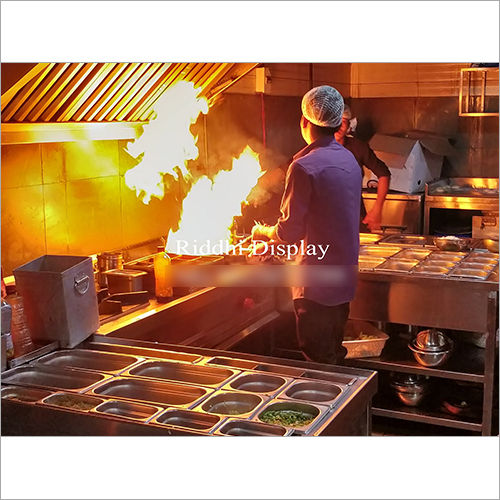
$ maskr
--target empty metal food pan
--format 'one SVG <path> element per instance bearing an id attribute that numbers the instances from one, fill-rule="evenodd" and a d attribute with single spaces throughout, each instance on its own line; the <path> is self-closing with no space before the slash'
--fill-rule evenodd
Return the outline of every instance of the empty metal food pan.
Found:
<path id="1" fill-rule="evenodd" d="M 375 257 L 360 255 L 359 257 L 358 264 L 358 268 L 361 270 L 370 270 L 374 269 L 378 266 L 385 262 L 387 260 L 383 257 Z"/>
<path id="2" fill-rule="evenodd" d="M 485 255 L 486 254 L 475 254 L 471 253 L 464 261 L 465 262 L 478 263 L 485 264 L 489 264 L 494 265 L 498 264 L 498 259 L 493 258 Z"/>
<path id="3" fill-rule="evenodd" d="M 299 381 L 294 382 L 282 391 L 278 397 L 281 399 L 286 399 L 299 400 L 330 405 L 342 394 L 343 390 L 340 386 L 323 382 L 311 381 Z"/>
<path id="4" fill-rule="evenodd" d="M 335 383 L 345 385 L 352 385 L 357 379 L 357 378 L 347 374 L 335 373 L 324 372 L 320 371 L 308 370 L 303 373 L 302 377 L 310 379 L 321 380 Z"/>
<path id="5" fill-rule="evenodd" d="M 129 376 L 176 381 L 212 387 L 218 387 L 239 372 L 231 369 L 202 365 L 194 365 L 163 361 L 146 361 L 123 373 L 124 376 Z"/>
<path id="6" fill-rule="evenodd" d="M 60 368 L 57 368 L 39 365 L 21 366 L 7 371 L 2 374 L 2 383 L 17 385 L 47 388 L 61 390 L 67 390 L 79 392 L 83 392 L 87 390 L 100 382 L 110 379 L 111 375 Z"/>
<path id="7" fill-rule="evenodd" d="M 288 429 L 292 429 L 303 434 L 308 434 L 313 432 L 314 428 L 322 419 L 323 415 L 330 410 L 327 406 L 320 405 L 288 400 L 273 400 L 261 408 L 251 420 L 267 423 L 272 423 L 270 422 L 265 422 L 265 413 L 268 411 L 280 411 L 285 413 L 288 411 L 298 411 L 304 414 L 309 414 L 312 420 L 303 425 L 289 425 L 285 423 L 274 423 L 274 425 L 281 425 Z"/>
<path id="8" fill-rule="evenodd" d="M 230 390 L 237 390 L 241 391 L 271 395 L 275 393 L 289 383 L 292 379 L 270 374 L 251 373 L 245 372 L 233 379 L 224 386 L 223 389 Z"/>
<path id="9" fill-rule="evenodd" d="M 52 394 L 50 391 L 35 388 L 21 387 L 9 386 L 1 389 L 1 398 L 6 399 L 29 403 L 34 403 Z"/>
<path id="10" fill-rule="evenodd" d="M 386 246 L 382 247 L 378 245 L 367 245 L 365 246 L 361 246 L 359 252 L 360 255 L 366 255 L 380 257 L 389 257 L 399 252 L 402 248 L 398 246 Z"/>
<path id="11" fill-rule="evenodd" d="M 161 407 L 126 401 L 114 400 L 110 400 L 104 402 L 93 409 L 92 412 L 115 416 L 122 418 L 142 421 L 143 422 L 147 422 L 159 413 L 165 410 Z"/>
<path id="12" fill-rule="evenodd" d="M 458 265 L 457 269 L 476 269 L 484 271 L 488 273 L 492 271 L 496 264 L 473 262 L 465 260 Z"/>
<path id="13" fill-rule="evenodd" d="M 436 262 L 436 266 L 431 263 L 425 263 L 418 266 L 413 270 L 413 273 L 423 274 L 436 275 L 441 275 L 443 276 L 448 274 L 450 270 L 448 267 L 440 265 L 441 263 Z"/>
<path id="14" fill-rule="evenodd" d="M 254 412 L 266 399 L 262 396 L 251 393 L 231 391 L 219 391 L 195 408 L 198 411 L 202 411 L 207 413 L 216 414 L 224 416 L 232 415 L 236 415 L 242 418 L 249 418 Z"/>
<path id="15" fill-rule="evenodd" d="M 440 251 L 433 251 L 428 257 L 428 259 L 437 260 L 443 260 L 451 262 L 458 262 L 462 260 L 468 253 Z"/>
<path id="16" fill-rule="evenodd" d="M 117 374 L 140 361 L 141 358 L 127 355 L 88 350 L 80 349 L 66 350 L 53 352 L 37 360 L 36 363 L 55 367 L 64 367 Z"/>
<path id="17" fill-rule="evenodd" d="M 392 234 L 385 237 L 378 243 L 381 245 L 388 246 L 395 245 L 407 247 L 412 246 L 433 246 L 432 237 L 427 236 L 409 235 L 396 234 Z"/>
<path id="18" fill-rule="evenodd" d="M 411 271 L 415 267 L 421 262 L 418 260 L 389 259 L 384 263 L 376 268 L 377 272 L 378 271 L 407 272 Z"/>
<path id="19" fill-rule="evenodd" d="M 457 277 L 463 277 L 475 279 L 485 280 L 490 273 L 482 270 L 457 267 L 450 274 L 450 276 Z"/>
<path id="20" fill-rule="evenodd" d="M 379 234 L 371 233 L 360 233 L 359 237 L 360 239 L 360 245 L 362 245 L 373 244 L 379 241 L 383 238 L 383 235 Z"/>
<path id="21" fill-rule="evenodd" d="M 431 249 L 423 248 L 406 248 L 401 251 L 392 258 L 401 259 L 411 259 L 422 260 L 426 258 L 432 251 Z"/>
<path id="22" fill-rule="evenodd" d="M 82 412 L 86 412 L 94 408 L 103 402 L 103 399 L 86 395 L 60 392 L 51 395 L 45 398 L 41 402 L 41 404 L 49 406 L 55 406 Z"/>
<path id="23" fill-rule="evenodd" d="M 202 359 L 202 355 L 156 349 L 122 345 L 118 344 L 110 344 L 104 343 L 92 342 L 88 344 L 94 350 L 128 354 L 140 357 L 159 359 L 190 363 L 194 363 Z"/>
<path id="24" fill-rule="evenodd" d="M 223 366 L 228 366 L 236 368 L 248 369 L 252 369 L 256 367 L 257 363 L 252 361 L 237 359 L 222 357 L 214 357 L 206 362 L 206 364 L 213 364 Z"/>
<path id="25" fill-rule="evenodd" d="M 182 428 L 201 430 L 209 432 L 217 426 L 223 419 L 223 417 L 217 415 L 187 410 L 168 409 L 150 421 L 154 423 Z"/>
<path id="26" fill-rule="evenodd" d="M 222 425 L 215 430 L 214 435 L 227 436 L 286 436 L 290 434 L 291 430 L 281 426 L 254 421 L 235 419 L 227 419 Z"/>
<path id="27" fill-rule="evenodd" d="M 111 380 L 99 385 L 92 389 L 90 393 L 99 396 L 106 396 L 111 398 L 131 400 L 163 406 L 172 406 L 185 408 L 189 408 L 197 404 L 212 392 L 210 389 L 193 386 L 153 380 L 137 379 L 130 377 L 116 377 Z"/>
<path id="28" fill-rule="evenodd" d="M 281 375 L 292 377 L 299 377 L 303 374 L 304 370 L 302 369 L 291 367 L 278 365 L 266 364 L 258 364 L 255 368 L 255 370 L 260 371 Z"/>
<path id="29" fill-rule="evenodd" d="M 457 265 L 457 261 L 449 261 L 441 259 L 434 259 L 430 257 L 429 257 L 423 261 L 422 265 L 445 267 L 449 270 Z"/>

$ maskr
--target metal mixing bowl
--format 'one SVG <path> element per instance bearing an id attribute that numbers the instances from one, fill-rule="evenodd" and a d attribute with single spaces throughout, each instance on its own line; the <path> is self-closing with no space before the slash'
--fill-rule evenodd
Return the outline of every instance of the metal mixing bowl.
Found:
<path id="1" fill-rule="evenodd" d="M 416 347 L 414 343 L 410 343 L 409 347 L 418 363 L 426 367 L 437 367 L 445 363 L 449 357 L 452 351 L 451 346 L 449 349 L 441 351 L 434 351 L 436 352 L 422 350 Z"/>
<path id="2" fill-rule="evenodd" d="M 441 237 L 434 237 L 433 240 L 434 245 L 441 250 L 448 251 L 461 251 L 466 250 L 470 248 L 471 240 L 468 238 L 460 238 L 453 236 L 443 236 Z"/>
<path id="3" fill-rule="evenodd" d="M 395 393 L 400 401 L 407 406 L 418 406 L 423 400 L 427 393 L 427 386 L 421 383 L 417 384 L 407 385 L 403 385 L 394 381 L 391 385 L 394 389 Z"/>

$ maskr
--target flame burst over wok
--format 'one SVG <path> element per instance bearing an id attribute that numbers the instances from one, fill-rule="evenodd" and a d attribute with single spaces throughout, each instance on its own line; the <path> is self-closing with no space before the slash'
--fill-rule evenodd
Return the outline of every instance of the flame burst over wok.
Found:
<path id="1" fill-rule="evenodd" d="M 174 183 L 182 180 L 192 182 L 191 188 L 183 202 L 183 210 L 178 229 L 169 235 L 166 251 L 177 253 L 181 247 L 184 253 L 197 254 L 198 243 L 209 241 L 211 246 L 221 242 L 230 241 L 233 218 L 241 214 L 242 206 L 263 173 L 260 166 L 258 156 L 248 145 L 239 157 L 233 159 L 232 170 L 221 170 L 211 179 L 205 175 L 193 180 L 187 167 L 189 162 L 198 158 L 197 137 L 193 136 L 190 129 L 201 113 L 208 114 L 208 104 L 205 98 L 199 96 L 201 91 L 190 82 L 181 81 L 166 92 L 155 106 L 155 118 L 145 125 L 143 135 L 127 147 L 127 152 L 139 161 L 138 165 L 126 172 L 125 183 L 131 189 L 135 189 L 137 197 L 148 205 L 153 196 L 162 200 L 166 192 Z"/>

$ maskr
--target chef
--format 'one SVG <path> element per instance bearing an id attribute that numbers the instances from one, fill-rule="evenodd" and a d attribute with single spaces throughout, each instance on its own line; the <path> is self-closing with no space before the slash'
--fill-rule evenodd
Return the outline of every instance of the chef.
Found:
<path id="1" fill-rule="evenodd" d="M 303 96 L 302 103 L 301 132 L 307 146 L 296 154 L 288 169 L 281 205 L 281 214 L 275 226 L 255 225 L 252 230 L 253 240 L 269 240 L 280 243 L 297 244 L 303 240 L 306 245 L 329 245 L 328 250 L 321 261 L 317 255 L 299 254 L 296 259 L 298 266 L 329 266 L 321 269 L 337 271 L 343 277 L 325 286 L 297 286 L 292 288 L 299 346 L 307 360 L 325 363 L 340 364 L 343 360 L 347 351 L 342 345 L 344 328 L 349 314 L 349 302 L 353 299 L 356 287 L 359 244 L 359 208 L 362 177 L 361 170 L 353 155 L 335 140 L 334 134 L 341 127 L 344 104 L 342 96 L 334 87 L 320 86 L 312 89 Z"/>
<path id="2" fill-rule="evenodd" d="M 365 167 L 370 170 L 378 177 L 377 190 L 377 197 L 375 203 L 367 214 L 362 198 L 360 204 L 361 208 L 360 227 L 360 232 L 365 232 L 374 231 L 380 229 L 383 206 L 389 188 L 390 178 L 391 174 L 387 166 L 375 154 L 368 144 L 354 137 L 351 132 L 355 129 L 356 118 L 352 118 L 351 110 L 348 105 L 344 105 L 344 111 L 340 128 L 335 134 L 336 140 L 346 148 L 353 153 L 361 169 Z"/>

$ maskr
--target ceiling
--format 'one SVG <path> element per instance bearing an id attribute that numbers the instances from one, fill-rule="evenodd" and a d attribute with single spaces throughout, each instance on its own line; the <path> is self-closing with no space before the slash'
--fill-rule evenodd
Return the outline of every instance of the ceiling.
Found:
<path id="1" fill-rule="evenodd" d="M 2 64 L 2 72 L 11 71 L 12 77 L 7 90 L 2 88 L 1 105 L 1 123 L 87 123 L 146 122 L 151 118 L 155 101 L 171 86 L 179 80 L 192 81 L 196 87 L 202 87 L 201 95 L 211 100 L 258 65 L 254 63 L 38 63 L 29 68 L 17 68 L 15 64 Z"/>

